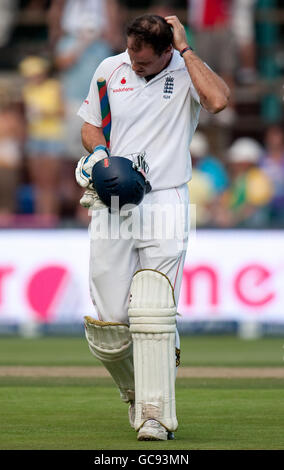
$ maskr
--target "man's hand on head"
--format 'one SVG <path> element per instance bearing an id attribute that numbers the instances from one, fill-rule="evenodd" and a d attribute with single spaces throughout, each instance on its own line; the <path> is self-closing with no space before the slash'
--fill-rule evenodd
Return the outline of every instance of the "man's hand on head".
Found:
<path id="1" fill-rule="evenodd" d="M 185 30 L 184 27 L 180 21 L 177 17 L 178 16 L 169 16 L 165 17 L 166 22 L 172 27 L 173 31 L 173 44 L 174 48 L 180 52 L 185 48 L 188 47 L 188 43 Z"/>

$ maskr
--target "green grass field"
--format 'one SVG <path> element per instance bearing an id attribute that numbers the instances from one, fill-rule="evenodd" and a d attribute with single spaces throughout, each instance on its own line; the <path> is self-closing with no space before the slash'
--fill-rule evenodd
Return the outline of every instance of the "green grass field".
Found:
<path id="1" fill-rule="evenodd" d="M 284 338 L 266 338 L 245 341 L 233 336 L 182 336 L 181 341 L 181 366 L 192 366 L 269 367 L 284 367 Z M 1 337 L 0 342 L 0 365 L 47 366 L 85 366 L 102 365 L 90 353 L 85 339 L 80 337 L 45 337 L 32 339 Z"/>
<path id="2" fill-rule="evenodd" d="M 284 419 L 284 375 L 280 378 L 178 378 L 176 388 L 177 410 L 179 426 L 175 441 L 159 442 L 137 442 L 135 433 L 128 424 L 127 405 L 121 402 L 117 389 L 109 378 L 41 377 L 0 376 L 0 449 L 47 449 L 131 450 L 162 449 L 284 449 L 283 423 Z M 284 338 L 245 341 L 234 337 L 201 337 L 181 337 L 182 366 L 238 367 L 283 368 Z M 0 366 L 34 366 L 87 366 L 100 365 L 91 355 L 83 338 L 40 338 L 34 339 L 0 338 Z"/>

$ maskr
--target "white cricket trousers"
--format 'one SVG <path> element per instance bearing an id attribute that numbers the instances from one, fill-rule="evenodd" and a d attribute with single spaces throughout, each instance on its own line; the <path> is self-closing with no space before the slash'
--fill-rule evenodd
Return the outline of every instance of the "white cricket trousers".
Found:
<path id="1" fill-rule="evenodd" d="M 92 301 L 95 307 L 98 319 L 105 322 L 119 322 L 129 324 L 128 313 L 130 288 L 133 276 L 136 271 L 142 269 L 151 269 L 156 270 L 166 275 L 174 289 L 175 301 L 178 306 L 182 275 L 188 240 L 189 220 L 189 201 L 188 186 L 185 184 L 180 187 L 150 192 L 144 198 L 141 204 L 132 211 L 120 216 L 118 212 L 111 213 L 106 209 L 93 212 L 90 227 L 91 244 L 90 249 L 90 293 Z"/>

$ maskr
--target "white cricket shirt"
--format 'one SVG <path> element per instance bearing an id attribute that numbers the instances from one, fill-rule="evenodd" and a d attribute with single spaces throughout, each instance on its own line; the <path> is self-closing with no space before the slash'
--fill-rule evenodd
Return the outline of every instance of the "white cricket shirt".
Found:
<path id="1" fill-rule="evenodd" d="M 132 69 L 130 59 L 127 51 L 118 55 L 105 59 L 98 67 L 92 80 L 88 96 L 79 109 L 78 114 L 85 122 L 101 127 L 102 123 L 97 85 L 97 79 L 102 77 L 106 79 L 111 113 L 111 126 L 110 147 L 111 155 L 127 157 L 134 153 L 145 151 L 149 169 L 148 178 L 152 186 L 152 190 L 157 190 L 177 187 L 191 180 L 191 162 L 189 147 L 193 134 L 197 126 L 201 104 L 198 95 L 193 85 L 183 59 L 175 49 L 172 58 L 168 66 L 151 80 L 147 82 L 143 77 L 139 77 Z"/>

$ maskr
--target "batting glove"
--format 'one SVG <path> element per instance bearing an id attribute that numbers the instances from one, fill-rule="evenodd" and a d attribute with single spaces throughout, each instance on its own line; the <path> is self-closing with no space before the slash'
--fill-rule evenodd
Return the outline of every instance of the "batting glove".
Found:
<path id="1" fill-rule="evenodd" d="M 84 194 L 80 200 L 80 203 L 83 207 L 94 210 L 98 210 L 107 208 L 107 206 L 102 202 L 97 193 L 94 189 L 86 189 L 84 193 Z"/>
<path id="2" fill-rule="evenodd" d="M 75 173 L 76 180 L 79 185 L 85 188 L 93 189 L 92 180 L 92 169 L 95 164 L 99 161 L 110 156 L 107 147 L 100 145 L 96 146 L 93 152 L 87 156 L 83 156 L 79 161 L 76 168 Z"/>
<path id="3" fill-rule="evenodd" d="M 98 195 L 93 186 L 92 177 L 92 169 L 95 164 L 99 161 L 109 156 L 109 151 L 104 145 L 100 145 L 95 148 L 93 153 L 87 156 L 83 156 L 79 161 L 76 168 L 75 173 L 77 183 L 84 188 L 87 188 L 83 196 L 80 200 L 80 204 L 84 207 L 89 209 L 96 210 L 103 209 L 107 207 L 101 200 Z"/>

